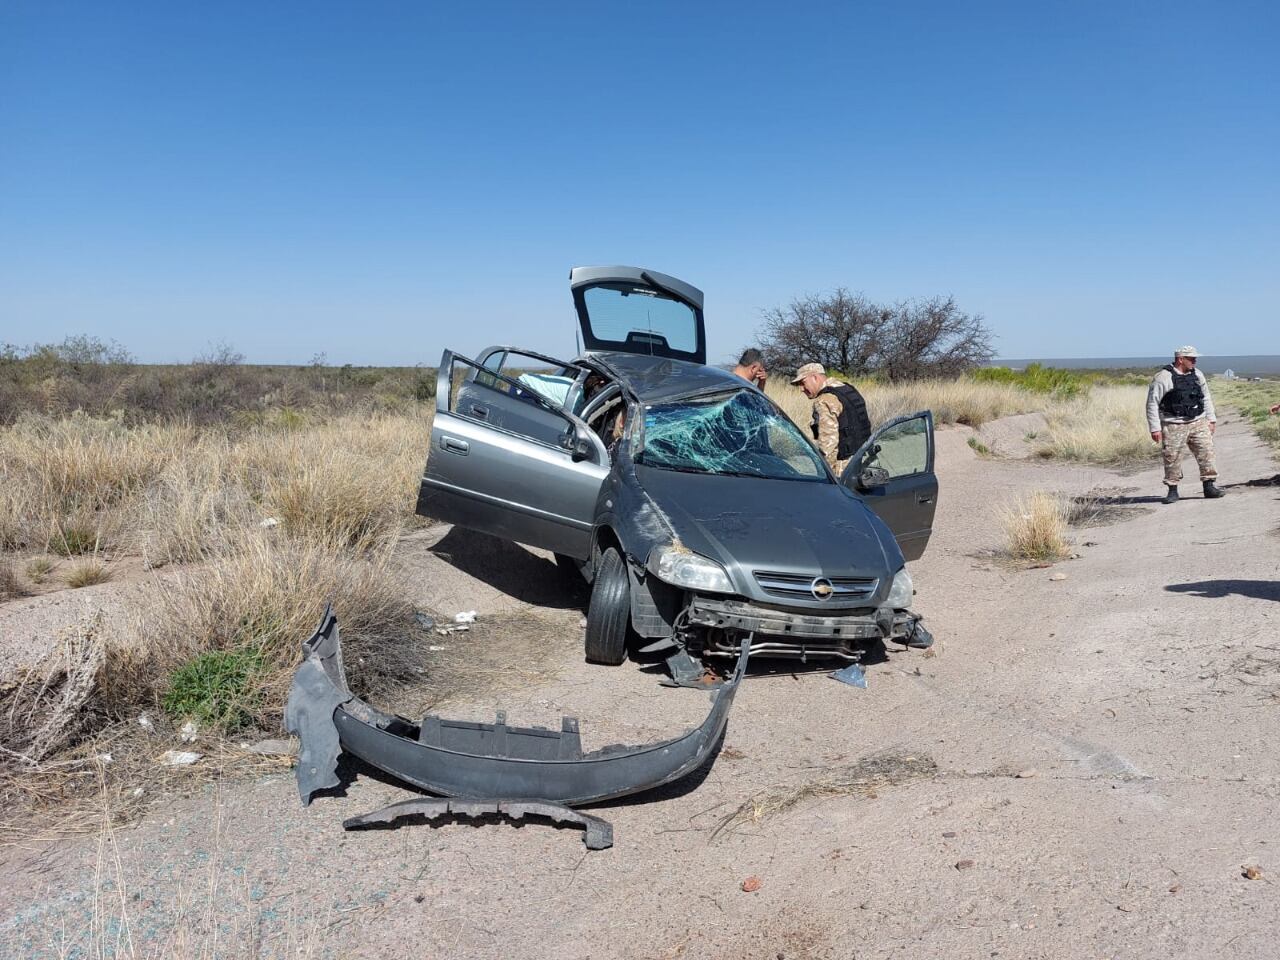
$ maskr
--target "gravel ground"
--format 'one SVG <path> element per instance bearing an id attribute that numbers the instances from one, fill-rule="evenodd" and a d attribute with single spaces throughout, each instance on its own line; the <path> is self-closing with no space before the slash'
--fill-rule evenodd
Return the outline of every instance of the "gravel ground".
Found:
<path id="1" fill-rule="evenodd" d="M 291 776 L 225 782 L 198 795 L 157 804 L 143 822 L 107 837 L 3 848 L 0 858 L 0 956 L 53 957 L 118 943 L 117 956 L 163 956 L 771 958 L 898 957 L 1206 958 L 1272 955 L 1277 921 L 1280 673 L 1277 488 L 1232 486 L 1226 499 L 1150 508 L 1162 491 L 1155 467 L 1122 475 L 1103 469 L 975 458 L 959 429 L 939 433 L 940 506 L 931 547 L 914 568 L 919 606 L 940 641 L 933 655 L 897 650 L 867 668 L 868 689 L 846 687 L 817 672 L 750 676 L 732 711 L 725 749 L 704 781 L 671 789 L 658 801 L 613 804 L 593 811 L 616 826 L 612 850 L 586 854 L 577 831 L 530 825 L 453 823 L 344 835 L 340 820 L 406 796 L 400 788 L 359 770 L 345 792 L 300 809 Z M 405 541 L 402 558 L 420 577 L 420 599 L 443 611 L 478 609 L 483 629 L 450 639 L 451 669 L 468 683 L 446 697 L 452 715 L 485 718 L 502 706 L 513 723 L 552 723 L 564 712 L 581 717 L 587 746 L 668 736 L 704 715 L 705 693 L 661 688 L 650 671 L 591 667 L 581 661 L 581 593 L 565 583 L 546 556 L 438 527 Z M 997 559 L 996 509 L 1014 493 L 1041 488 L 1076 495 L 1098 488 L 1122 491 L 1107 524 L 1074 531 L 1080 557 L 1049 569 L 1018 570 Z M 891 774 L 855 793 L 805 797 L 788 809 L 716 830 L 751 797 L 806 786 L 854 763 Z M 1224 484 L 1274 475 L 1272 457 L 1239 423 L 1218 431 Z"/>

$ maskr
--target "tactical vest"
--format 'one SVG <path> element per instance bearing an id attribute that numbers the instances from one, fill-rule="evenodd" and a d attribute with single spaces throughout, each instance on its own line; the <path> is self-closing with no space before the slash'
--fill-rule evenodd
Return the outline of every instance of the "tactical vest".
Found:
<path id="1" fill-rule="evenodd" d="M 848 460 L 869 437 L 871 433 L 870 423 L 864 400 L 856 389 L 846 384 L 825 386 L 817 395 L 832 394 L 840 400 L 841 408 L 838 420 L 839 433 L 837 460 Z M 816 409 L 810 425 L 814 439 L 818 440 L 818 422 Z"/>
<path id="2" fill-rule="evenodd" d="M 1173 386 L 1160 400 L 1159 409 L 1165 416 L 1185 420 L 1192 420 L 1205 413 L 1204 392 L 1195 369 L 1185 374 L 1181 374 L 1171 365 L 1166 365 L 1163 369 L 1171 373 Z"/>

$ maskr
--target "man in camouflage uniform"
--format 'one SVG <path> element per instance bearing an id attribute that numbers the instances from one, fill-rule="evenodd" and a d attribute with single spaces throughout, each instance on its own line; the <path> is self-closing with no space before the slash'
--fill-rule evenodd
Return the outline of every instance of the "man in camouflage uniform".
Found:
<path id="1" fill-rule="evenodd" d="M 1182 477 L 1181 461 L 1185 447 L 1190 449 L 1198 463 L 1205 499 L 1216 498 L 1225 495 L 1214 483 L 1218 475 L 1213 448 L 1213 435 L 1216 429 L 1216 415 L 1205 377 L 1196 367 L 1198 353 L 1193 346 L 1182 346 L 1175 350 L 1173 362 L 1160 370 L 1152 380 L 1147 397 L 1146 412 L 1152 439 L 1161 444 L 1166 495 L 1161 502 L 1169 505 L 1179 500 L 1178 484 Z"/>
<path id="2" fill-rule="evenodd" d="M 854 387 L 827 376 L 822 364 L 808 363 L 799 368 L 791 383 L 800 387 L 807 397 L 813 401 L 811 431 L 821 453 L 836 475 L 840 476 L 852 456 L 870 436 L 871 428 L 864 399 Z"/>

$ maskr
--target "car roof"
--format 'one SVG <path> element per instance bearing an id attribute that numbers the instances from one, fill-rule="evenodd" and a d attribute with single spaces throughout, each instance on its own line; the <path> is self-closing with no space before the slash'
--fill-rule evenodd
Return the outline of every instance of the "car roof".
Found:
<path id="1" fill-rule="evenodd" d="M 747 382 L 730 371 L 685 361 L 640 354 L 609 351 L 589 354 L 585 359 L 602 361 L 643 403 L 663 402 L 693 395 L 749 387 Z"/>

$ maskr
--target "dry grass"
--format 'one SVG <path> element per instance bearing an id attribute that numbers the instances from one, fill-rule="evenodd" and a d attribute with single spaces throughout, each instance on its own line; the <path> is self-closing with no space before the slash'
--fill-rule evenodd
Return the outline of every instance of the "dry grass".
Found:
<path id="1" fill-rule="evenodd" d="M 25 569 L 27 575 L 34 584 L 43 584 L 52 572 L 55 565 L 53 560 L 45 555 L 31 559 L 26 565 Z"/>
<path id="2" fill-rule="evenodd" d="M 1038 457 L 1107 464 L 1129 463 L 1152 459 L 1159 451 L 1151 442 L 1145 424 L 1145 388 L 1140 386 L 1095 386 L 1086 393 L 1070 398 L 1025 390 L 1013 384 L 980 382 L 963 378 L 950 381 L 925 381 L 897 384 L 862 382 L 856 384 L 865 397 L 873 427 L 905 414 L 929 408 L 938 424 L 959 423 L 975 427 L 997 418 L 1028 412 L 1044 412 L 1049 429 L 1034 450 Z M 812 403 L 796 388 L 785 382 L 769 383 L 767 394 L 808 434 Z"/>
<path id="3" fill-rule="evenodd" d="M 886 384 L 870 381 L 854 382 L 866 400 L 872 425 L 876 426 L 903 415 L 927 409 L 932 411 L 937 424 L 960 423 L 976 427 L 987 421 L 1005 416 L 1048 409 L 1054 401 L 1046 395 L 1033 393 L 1010 384 L 984 383 L 962 378 L 954 380 L 936 380 Z M 810 424 L 812 404 L 799 389 L 786 382 L 770 380 L 766 393 L 806 432 Z"/>
<path id="4" fill-rule="evenodd" d="M 12 427 L 0 429 L 0 549 L 33 548 L 69 555 L 107 551 L 141 553 L 153 564 L 199 560 L 226 541 L 229 532 L 274 516 L 292 535 L 344 541 L 367 550 L 394 537 L 412 510 L 415 483 L 429 439 L 430 411 L 312 418 L 294 417 L 237 431 L 223 425 L 199 429 L 181 424 L 128 425 L 78 415 L 62 420 L 28 414 Z"/>
<path id="5" fill-rule="evenodd" d="M 202 691 L 212 701 L 235 695 L 234 711 L 198 703 L 204 716 L 235 719 L 236 724 L 276 731 L 302 640 L 315 628 L 326 601 L 333 600 L 342 624 L 353 685 L 381 693 L 420 673 L 422 645 L 402 578 L 389 564 L 388 550 L 409 521 L 430 430 L 430 411 L 424 407 L 411 412 L 271 417 L 249 426 L 129 425 L 77 415 L 61 420 L 27 414 L 13 427 L 0 428 L 0 550 L 41 548 L 71 555 L 89 553 L 64 578 L 69 587 L 104 581 L 116 557 L 139 554 L 152 565 L 186 564 L 150 587 L 149 603 L 135 611 L 132 626 L 103 639 L 105 655 L 71 724 L 47 697 L 24 714 L 23 727 L 67 729 L 72 735 L 52 756 L 0 772 L 0 798 L 12 823 L 14 806 L 30 811 L 61 797 L 85 797 L 93 760 L 112 743 L 137 753 L 131 774 L 134 784 L 173 775 L 155 764 L 153 757 L 172 744 L 175 718 L 164 719 L 160 704 L 192 704 L 191 697 L 165 700 L 177 677 L 190 674 L 201 659 L 230 656 L 253 668 L 246 689 Z M 137 744 L 137 716 L 144 709 L 156 718 L 159 743 Z M 51 558 L 38 557 L 27 568 L 33 582 L 50 576 Z M 8 758 L 21 751 L 12 728 L 0 740 Z M 127 765 L 118 758 L 107 767 L 113 784 Z M 215 739 L 201 745 L 207 755 L 227 747 Z M 0 553 L 0 572 L 17 574 Z"/>
<path id="6" fill-rule="evenodd" d="M 1018 560 L 1051 561 L 1062 559 L 1069 555 L 1069 544 L 1067 540 L 1068 506 L 1061 496 L 1043 492 L 1035 492 L 1019 498 L 1002 510 L 1000 518 L 1005 531 L 1008 556 Z"/>
<path id="7" fill-rule="evenodd" d="M 1036 456 L 1073 461 L 1113 464 L 1152 460 L 1158 453 L 1158 446 L 1151 442 L 1145 418 L 1145 388 L 1137 386 L 1100 386 L 1077 398 L 1053 405 L 1046 410 L 1048 437 L 1035 449 Z"/>
<path id="8" fill-rule="evenodd" d="M 277 728 L 289 684 L 299 659 L 301 642 L 312 633 L 328 600 L 333 603 L 342 628 L 345 656 L 352 685 L 369 691 L 416 677 L 424 647 L 413 623 L 414 610 L 402 580 L 391 567 L 386 550 L 358 556 L 341 544 L 289 538 L 278 531 L 253 529 L 200 567 L 184 570 L 162 584 L 138 619 L 135 639 L 116 649 L 106 677 L 106 697 L 118 709 L 157 708 L 175 672 L 209 652 L 246 654 L 253 661 L 253 682 L 243 703 L 234 704 L 259 729 Z"/>
<path id="9" fill-rule="evenodd" d="M 111 572 L 105 563 L 97 560 L 88 560 L 76 564 L 71 567 L 65 576 L 64 581 L 69 588 L 81 588 L 108 582 L 111 578 Z"/>
<path id="10" fill-rule="evenodd" d="M 6 562 L 0 562 L 0 601 L 17 598 L 26 594 L 23 586 L 11 564 Z"/>

